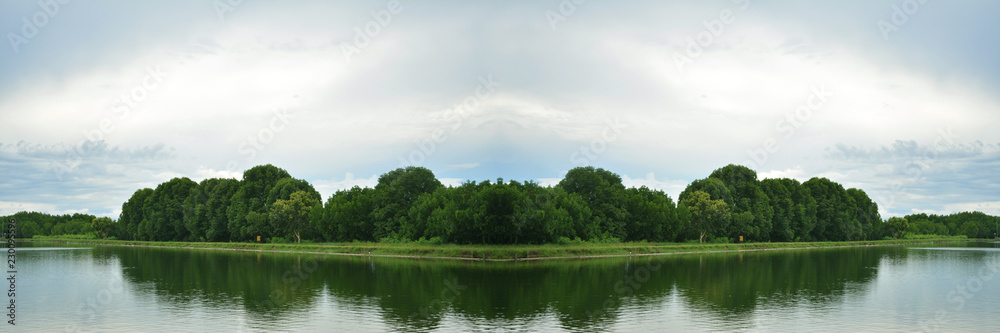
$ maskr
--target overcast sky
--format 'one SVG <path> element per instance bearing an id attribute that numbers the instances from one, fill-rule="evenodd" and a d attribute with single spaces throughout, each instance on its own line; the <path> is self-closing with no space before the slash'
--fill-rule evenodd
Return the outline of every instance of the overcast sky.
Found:
<path id="1" fill-rule="evenodd" d="M 729 163 L 748 165 L 764 177 L 825 178 L 866 191 L 879 205 L 883 218 L 916 212 L 943 213 L 977 210 L 1000 216 L 1000 1 L 594 1 L 209 1 L 0 1 L 0 170 L 0 215 L 25 210 L 59 213 L 81 212 L 117 218 L 122 204 L 138 188 L 153 187 L 172 178 L 240 177 L 245 169 L 270 162 L 313 184 L 326 199 L 339 188 L 375 185 L 378 175 L 404 165 L 424 165 L 447 184 L 499 178 L 554 184 L 572 167 L 594 164 L 622 175 L 627 186 L 662 188 L 675 199 L 687 184 Z"/>

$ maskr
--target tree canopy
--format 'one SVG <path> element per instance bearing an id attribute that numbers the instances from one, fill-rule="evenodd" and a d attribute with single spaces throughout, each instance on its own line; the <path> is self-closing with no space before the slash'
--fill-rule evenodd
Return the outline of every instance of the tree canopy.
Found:
<path id="1" fill-rule="evenodd" d="M 832 241 L 878 239 L 926 234 L 963 235 L 973 238 L 993 237 L 999 218 L 979 212 L 959 213 L 945 216 L 916 214 L 883 222 L 878 207 L 863 190 L 845 187 L 826 178 L 812 178 L 805 182 L 784 178 L 758 180 L 756 172 L 743 166 L 728 165 L 712 172 L 708 177 L 693 181 L 680 195 L 677 203 L 663 191 L 644 187 L 625 188 L 620 176 L 602 168 L 582 167 L 571 169 L 557 185 L 544 187 L 534 182 L 504 181 L 467 181 L 458 186 L 445 187 L 428 168 L 414 167 L 399 168 L 383 174 L 374 188 L 355 187 L 337 191 L 324 201 L 312 185 L 273 165 L 260 165 L 245 171 L 241 179 L 209 178 L 197 183 L 187 178 L 174 178 L 153 188 L 139 189 L 124 203 L 117 221 L 81 214 L 55 216 L 39 213 L 22 212 L 11 216 L 19 220 L 18 237 L 70 234 L 90 234 L 103 238 L 163 241 L 247 241 L 291 239 L 298 241 L 420 241 L 465 244 L 537 244 L 576 241 L 653 241 L 657 242 L 710 241 L 737 241 L 741 235 L 747 241 Z"/>

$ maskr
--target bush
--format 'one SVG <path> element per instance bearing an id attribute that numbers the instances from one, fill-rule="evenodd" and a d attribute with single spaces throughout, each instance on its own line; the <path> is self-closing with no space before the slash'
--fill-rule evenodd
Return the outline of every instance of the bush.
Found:
<path id="1" fill-rule="evenodd" d="M 708 243 L 719 244 L 728 243 L 732 243 L 732 241 L 727 237 L 718 237 L 708 241 Z"/>
<path id="2" fill-rule="evenodd" d="M 410 243 L 411 241 L 401 238 L 391 236 L 389 237 L 384 237 L 379 240 L 379 243 L 397 244 Z"/>
<path id="3" fill-rule="evenodd" d="M 595 239 L 592 240 L 592 243 L 603 243 L 607 244 L 614 243 L 621 243 L 620 239 L 615 237 L 611 237 L 606 234 L 605 235 L 599 238 Z"/>
<path id="4" fill-rule="evenodd" d="M 569 238 L 564 236 L 560 236 L 562 237 L 558 237 L 555 241 L 555 244 L 560 245 L 573 245 L 585 243 L 580 237 L 576 237 L 572 239 Z M 597 242 L 596 240 L 593 242 Z"/>
<path id="5" fill-rule="evenodd" d="M 272 237 L 269 239 L 269 243 L 275 243 L 279 244 L 290 243 L 292 242 L 289 240 L 287 240 L 281 237 Z"/>
<path id="6" fill-rule="evenodd" d="M 445 243 L 444 239 L 439 236 L 435 236 L 429 239 L 425 239 L 423 236 L 415 243 L 421 244 L 436 245 L 440 245 Z"/>

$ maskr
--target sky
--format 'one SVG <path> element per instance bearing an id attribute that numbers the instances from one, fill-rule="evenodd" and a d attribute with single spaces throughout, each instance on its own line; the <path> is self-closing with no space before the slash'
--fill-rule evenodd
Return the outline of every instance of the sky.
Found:
<path id="1" fill-rule="evenodd" d="M 866 192 L 876 201 L 883 218 L 914 213 L 947 214 L 974 210 L 1000 216 L 1000 19 L 1000 1 L 581 1 L 265 1 L 261 0 L 119 1 L 13 0 L 0 3 L 0 216 L 28 210 L 57 214 L 78 212 L 118 218 L 122 204 L 136 191 L 182 176 L 197 181 L 214 177 L 240 178 L 244 169 L 271 163 L 314 185 L 325 199 L 339 189 L 375 185 L 379 175 L 408 164 L 430 168 L 445 185 L 501 178 L 554 185 L 573 167 L 592 165 L 620 174 L 626 186 L 646 186 L 664 191 L 674 198 L 691 182 L 731 163 L 756 169 L 759 178 L 826 178 Z"/>

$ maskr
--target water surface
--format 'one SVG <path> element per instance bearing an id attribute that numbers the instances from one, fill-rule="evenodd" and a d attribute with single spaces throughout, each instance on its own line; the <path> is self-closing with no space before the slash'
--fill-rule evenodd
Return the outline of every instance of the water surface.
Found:
<path id="1" fill-rule="evenodd" d="M 232 332 L 265 331 L 488 331 L 741 331 L 995 331 L 1000 322 L 1000 243 L 972 243 L 903 247 L 867 247 L 525 262 L 472 262 L 228 251 L 106 246 L 69 248 L 65 245 L 20 242 L 18 250 L 18 331 L 209 331 Z"/>

